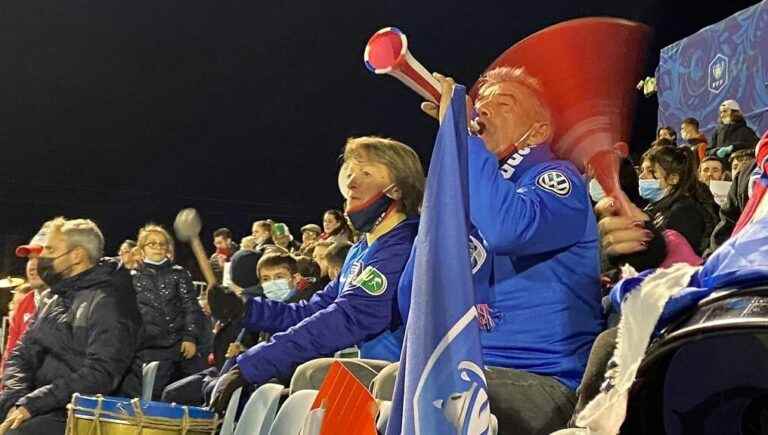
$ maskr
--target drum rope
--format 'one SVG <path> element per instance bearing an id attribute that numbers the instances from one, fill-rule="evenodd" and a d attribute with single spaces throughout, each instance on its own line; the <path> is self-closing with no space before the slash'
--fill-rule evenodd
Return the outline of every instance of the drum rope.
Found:
<path id="1" fill-rule="evenodd" d="M 82 415 L 76 415 L 76 412 L 91 414 L 93 418 L 93 424 L 89 430 L 88 435 L 93 435 L 94 429 L 97 435 L 101 435 L 101 422 L 108 423 L 103 419 L 112 419 L 117 421 L 121 424 L 128 424 L 136 427 L 136 435 L 141 434 L 144 429 L 151 429 L 175 431 L 181 430 L 181 434 L 185 435 L 191 431 L 215 433 L 219 423 L 218 416 L 214 415 L 213 419 L 190 418 L 188 406 L 183 407 L 184 413 L 180 423 L 179 418 L 148 416 L 141 410 L 141 401 L 134 398 L 131 402 L 135 415 L 128 415 L 124 412 L 118 413 L 104 410 L 102 406 L 102 397 L 97 395 L 98 401 L 95 409 L 78 406 L 74 404 L 75 400 L 67 406 L 68 410 L 67 435 L 74 435 L 76 428 L 75 422 L 77 418 L 88 419 Z"/>

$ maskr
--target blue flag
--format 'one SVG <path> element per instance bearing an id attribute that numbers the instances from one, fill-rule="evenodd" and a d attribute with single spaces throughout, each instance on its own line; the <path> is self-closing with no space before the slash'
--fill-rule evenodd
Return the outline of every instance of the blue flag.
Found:
<path id="1" fill-rule="evenodd" d="M 488 434 L 490 412 L 485 381 L 470 259 L 467 169 L 467 134 L 465 88 L 456 85 L 450 107 L 439 130 L 429 169 L 419 228 L 412 255 L 415 255 L 412 294 L 400 366 L 387 435 L 412 434 Z"/>

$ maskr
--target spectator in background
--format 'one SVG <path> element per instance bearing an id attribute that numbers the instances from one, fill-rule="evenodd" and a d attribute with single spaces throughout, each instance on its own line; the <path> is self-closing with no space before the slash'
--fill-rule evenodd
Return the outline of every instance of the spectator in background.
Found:
<path id="1" fill-rule="evenodd" d="M 670 126 L 665 126 L 658 129 L 657 132 L 656 140 L 665 139 L 669 140 L 673 146 L 677 146 L 677 134 L 675 130 Z"/>
<path id="2" fill-rule="evenodd" d="M 132 361 L 139 335 L 140 320 L 133 292 L 117 288 L 111 276 L 115 266 L 97 263 L 103 254 L 104 238 L 96 224 L 86 219 L 67 220 L 58 217 L 50 223 L 48 238 L 37 259 L 37 272 L 54 296 L 40 310 L 37 318 L 29 327 L 7 362 L 0 399 L 0 412 L 5 420 L 0 427 L 10 434 L 64 434 L 66 427 L 65 407 L 75 393 L 95 395 L 119 395 L 118 388 Z"/>
<path id="3" fill-rule="evenodd" d="M 135 241 L 130 239 L 126 239 L 120 246 L 118 253 L 119 261 L 122 266 L 127 269 L 134 269 L 138 267 L 138 260 L 136 257 L 137 253 L 135 249 L 137 245 Z"/>
<path id="4" fill-rule="evenodd" d="M 321 272 L 321 277 L 329 278 L 328 269 L 327 263 L 325 258 L 325 254 L 329 247 L 333 245 L 333 241 L 329 240 L 322 240 L 315 243 L 313 251 L 313 258 L 320 268 Z"/>
<path id="5" fill-rule="evenodd" d="M 318 225 L 314 224 L 307 224 L 301 228 L 302 238 L 302 243 L 300 248 L 300 252 L 304 255 L 308 255 L 310 249 L 319 238 L 323 230 Z"/>
<path id="6" fill-rule="evenodd" d="M 321 240 L 331 240 L 332 242 L 341 241 L 353 242 L 353 233 L 348 224 L 343 214 L 339 210 L 330 209 L 325 212 L 323 218 L 323 232 L 320 237 Z"/>
<path id="7" fill-rule="evenodd" d="M 352 245 L 350 242 L 337 242 L 328 247 L 324 254 L 324 261 L 326 265 L 328 278 L 332 281 L 338 278 L 343 264 Z"/>
<path id="8" fill-rule="evenodd" d="M 273 222 L 270 220 L 260 220 L 253 223 L 252 228 L 252 236 L 255 240 L 255 247 L 261 247 L 262 245 L 273 244 L 272 235 L 272 226 Z"/>
<path id="9" fill-rule="evenodd" d="M 294 241 L 294 239 L 287 225 L 283 223 L 272 223 L 272 238 L 275 245 L 286 250 L 286 251 L 290 253 L 296 252 L 300 249 L 298 243 Z"/>
<path id="10" fill-rule="evenodd" d="M 4 372 L 5 364 L 27 328 L 36 310 L 47 298 L 47 286 L 42 280 L 37 270 L 38 258 L 47 242 L 50 231 L 51 221 L 45 223 L 28 244 L 17 247 L 15 253 L 17 257 L 27 258 L 26 267 L 26 280 L 32 291 L 26 294 L 19 302 L 14 311 L 13 315 L 9 315 L 9 331 L 0 369 L 0 373 Z"/>
<path id="11" fill-rule="evenodd" d="M 692 151 L 685 147 L 677 148 L 663 147 L 650 150 L 643 156 L 642 170 L 640 178 L 640 195 L 650 202 L 644 211 L 650 218 L 656 227 L 662 230 L 675 230 L 684 237 L 699 257 L 708 245 L 708 241 L 716 222 L 717 207 L 709 190 L 698 181 L 692 162 L 694 158 Z M 653 236 L 649 232 L 648 239 Z"/>
<path id="12" fill-rule="evenodd" d="M 726 100 L 721 105 L 719 109 L 719 124 L 711 139 L 707 153 L 709 155 L 716 155 L 723 159 L 727 159 L 732 152 L 744 149 L 754 149 L 758 139 L 756 133 L 747 125 L 738 103 L 734 100 Z"/>
<path id="13" fill-rule="evenodd" d="M 298 272 L 301 278 L 296 284 L 297 291 L 304 294 L 308 300 L 311 295 L 324 288 L 330 281 L 327 277 L 322 277 L 320 267 L 317 262 L 311 258 L 304 256 L 296 257 Z"/>
<path id="14" fill-rule="evenodd" d="M 722 160 L 714 156 L 706 156 L 701 162 L 699 166 L 698 179 L 703 183 L 709 185 L 711 180 L 720 181 L 724 180 L 725 170 Z"/>
<path id="15" fill-rule="evenodd" d="M 729 159 L 731 170 L 731 176 L 734 181 L 737 179 L 739 171 L 743 168 L 749 167 L 751 163 L 754 162 L 754 150 L 744 149 L 732 153 Z"/>
<path id="16" fill-rule="evenodd" d="M 690 147 L 693 152 L 697 156 L 699 161 L 705 159 L 708 143 L 706 138 L 699 130 L 700 125 L 697 119 L 688 117 L 681 122 L 681 136 L 686 146 Z"/>
<path id="17" fill-rule="evenodd" d="M 211 256 L 209 262 L 218 281 L 222 283 L 224 266 L 231 258 L 234 253 L 239 249 L 238 245 L 232 241 L 232 232 L 227 228 L 220 228 L 213 232 L 213 240 L 216 250 Z"/>
<path id="18" fill-rule="evenodd" d="M 169 233 L 159 225 L 147 224 L 138 233 L 138 246 L 143 257 L 142 266 L 133 272 L 133 284 L 142 319 L 144 333 L 139 354 L 143 362 L 159 361 L 160 365 L 157 372 L 153 392 L 153 398 L 159 399 L 164 387 L 170 383 L 185 376 L 196 373 L 205 368 L 206 363 L 198 351 L 199 340 L 202 336 L 202 326 L 203 314 L 197 299 L 198 295 L 189 272 L 172 262 L 173 240 Z"/>

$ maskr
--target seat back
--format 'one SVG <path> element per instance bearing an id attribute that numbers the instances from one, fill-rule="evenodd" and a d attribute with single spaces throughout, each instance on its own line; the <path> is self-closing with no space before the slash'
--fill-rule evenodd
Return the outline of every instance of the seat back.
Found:
<path id="1" fill-rule="evenodd" d="M 278 412 L 269 432 L 269 435 L 298 435 L 303 427 L 305 419 L 308 414 L 318 392 L 317 390 L 303 390 L 290 395 Z"/>
<path id="2" fill-rule="evenodd" d="M 160 363 L 157 361 L 152 361 L 143 365 L 142 376 L 142 400 L 148 401 L 152 400 L 152 394 L 154 386 L 156 374 Z"/>
<path id="3" fill-rule="evenodd" d="M 268 435 L 275 418 L 284 386 L 277 384 L 264 384 L 253 393 L 245 405 L 235 429 L 234 435 Z"/>
<path id="4" fill-rule="evenodd" d="M 222 425 L 220 430 L 219 435 L 232 435 L 234 432 L 236 415 L 243 387 L 240 387 L 235 390 L 230 397 L 224 417 L 222 421 Z"/>

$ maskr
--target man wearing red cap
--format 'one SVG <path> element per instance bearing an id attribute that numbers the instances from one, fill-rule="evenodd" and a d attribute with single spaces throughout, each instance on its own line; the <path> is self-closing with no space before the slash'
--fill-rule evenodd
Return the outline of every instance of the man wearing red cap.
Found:
<path id="1" fill-rule="evenodd" d="M 50 225 L 50 221 L 45 223 L 28 244 L 19 246 L 15 252 L 18 257 L 23 258 L 27 258 L 26 271 L 26 276 L 28 284 L 32 287 L 33 291 L 23 297 L 13 314 L 10 320 L 8 341 L 2 359 L 2 366 L 0 369 L 4 371 L 5 363 L 15 348 L 18 341 L 26 330 L 28 322 L 35 313 L 39 300 L 44 297 L 47 286 L 40 278 L 37 272 L 37 259 L 47 241 Z"/>

